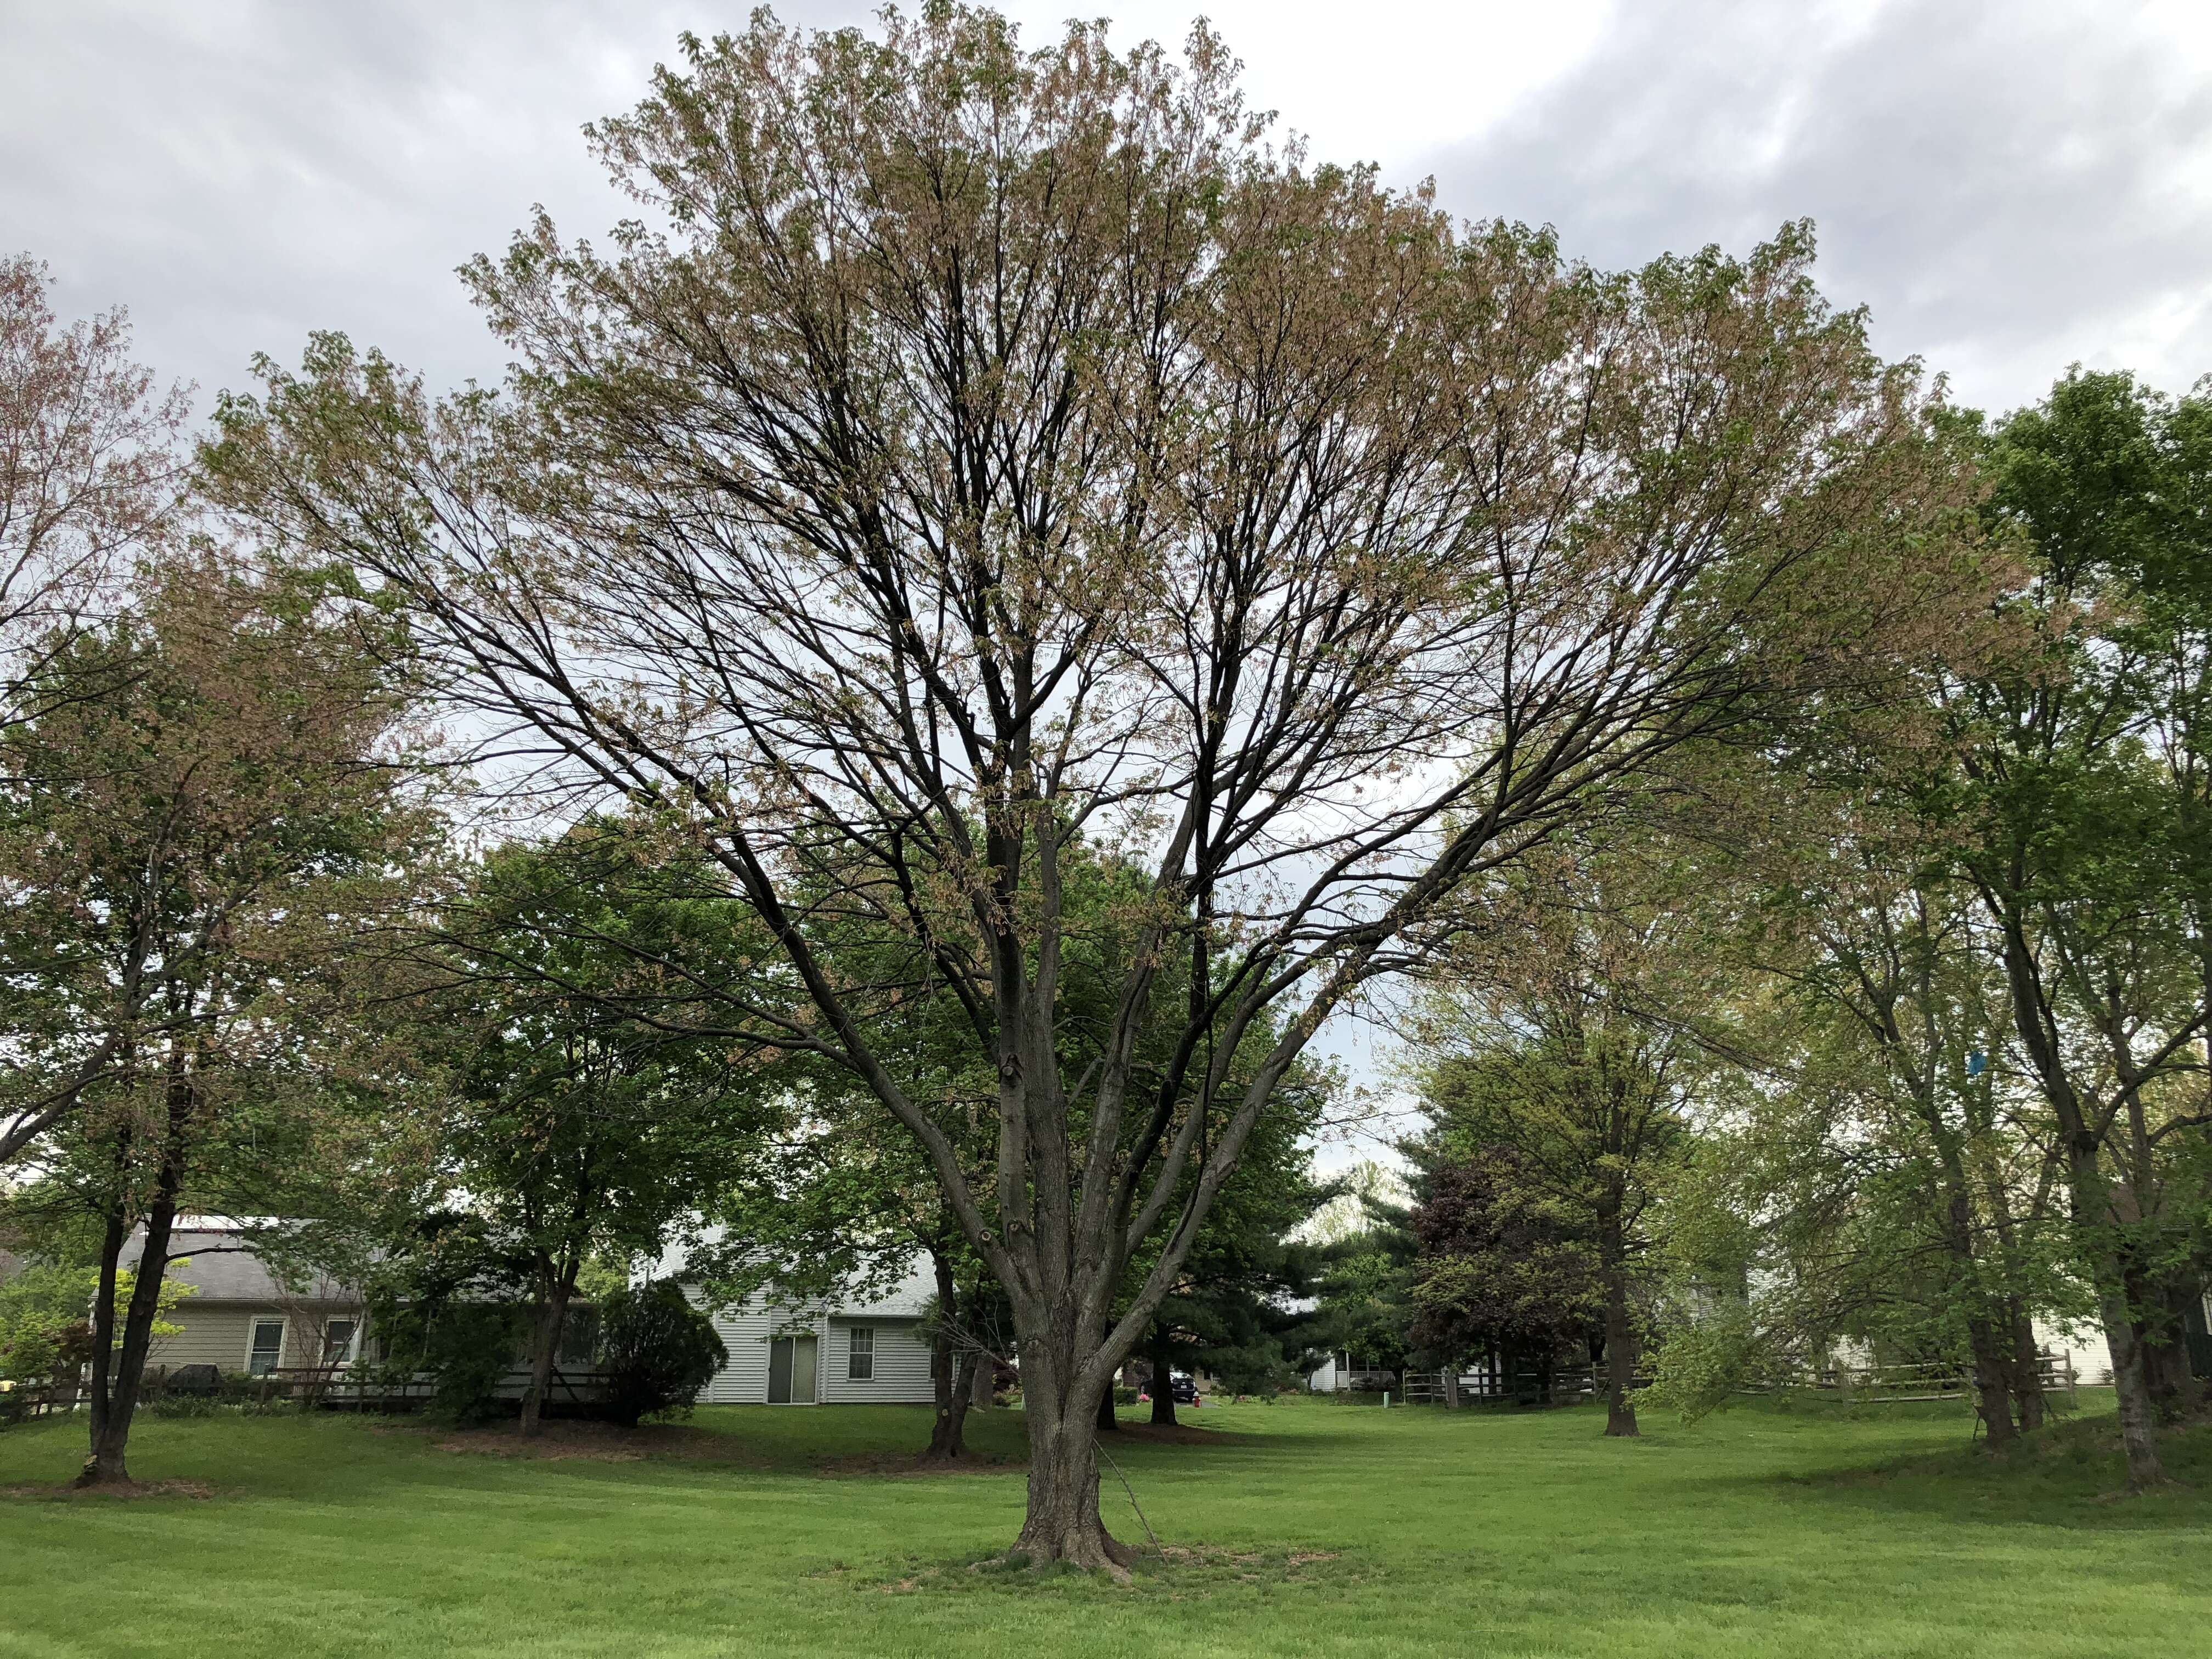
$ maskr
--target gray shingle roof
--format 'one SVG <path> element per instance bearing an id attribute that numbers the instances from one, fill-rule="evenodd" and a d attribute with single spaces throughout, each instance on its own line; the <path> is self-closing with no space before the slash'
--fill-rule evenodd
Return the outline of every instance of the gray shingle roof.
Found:
<path id="1" fill-rule="evenodd" d="M 244 1246 L 236 1230 L 216 1228 L 179 1228 L 172 1235 L 167 1279 L 194 1286 L 197 1302 L 357 1301 L 359 1292 L 327 1276 L 321 1276 L 290 1288 L 281 1283 L 256 1255 Z M 143 1253 L 144 1237 L 140 1232 L 125 1243 L 121 1262 L 125 1267 L 133 1267 Z"/>

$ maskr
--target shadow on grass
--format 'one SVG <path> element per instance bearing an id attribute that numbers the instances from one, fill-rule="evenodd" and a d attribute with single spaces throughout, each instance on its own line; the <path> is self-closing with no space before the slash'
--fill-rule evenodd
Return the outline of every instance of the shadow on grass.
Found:
<path id="1" fill-rule="evenodd" d="M 2125 1462 L 2116 1419 L 2100 1415 L 2051 1423 L 2001 1451 L 1991 1451 L 1984 1442 L 1896 1456 L 1855 1468 L 1762 1477 L 1753 1484 L 1847 1506 L 1936 1517 L 1964 1527 L 2057 1526 L 2072 1529 L 2124 1530 L 2212 1522 L 2212 1423 L 2167 1430 L 2160 1448 L 2171 1483 L 2150 1492 L 2132 1495 L 2125 1490 Z"/>

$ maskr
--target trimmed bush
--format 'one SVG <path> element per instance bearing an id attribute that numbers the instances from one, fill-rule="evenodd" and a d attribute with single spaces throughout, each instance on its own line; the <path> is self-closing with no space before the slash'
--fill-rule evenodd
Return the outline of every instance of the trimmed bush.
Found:
<path id="1" fill-rule="evenodd" d="M 645 1415 L 690 1410 L 702 1389 L 727 1361 L 726 1349 L 708 1318 L 690 1305 L 676 1284 L 664 1281 L 620 1291 L 603 1303 L 600 1317 L 600 1368 L 609 1378 L 608 1414 L 617 1423 L 633 1426 Z"/>

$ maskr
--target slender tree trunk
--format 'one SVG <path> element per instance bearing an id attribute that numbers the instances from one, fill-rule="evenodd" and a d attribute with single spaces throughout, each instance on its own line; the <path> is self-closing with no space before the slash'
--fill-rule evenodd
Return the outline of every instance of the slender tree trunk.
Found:
<path id="1" fill-rule="evenodd" d="M 2047 1019 L 2033 951 L 2019 915 L 2000 911 L 2006 967 L 2015 1030 L 2027 1049 L 2059 1129 L 2064 1150 L 2071 1222 L 2086 1256 L 2112 1365 L 2113 1380 L 2130 1488 L 2140 1492 L 2161 1484 L 2165 1478 L 2157 1448 L 2156 1422 L 2128 1301 L 2121 1255 L 2113 1231 L 2113 1200 L 2100 1168 L 2100 1143 L 2062 1059 L 2052 1021 Z"/>
<path id="2" fill-rule="evenodd" d="M 89 1454 L 96 1454 L 106 1433 L 115 1339 L 116 1297 L 121 1251 L 128 1237 L 128 1225 L 118 1200 L 117 1208 L 110 1212 L 106 1220 L 92 1320 L 92 1351 L 89 1360 Z"/>
<path id="3" fill-rule="evenodd" d="M 1150 1391 L 1152 1397 L 1151 1422 L 1155 1425 L 1176 1425 L 1177 1419 L 1172 1386 L 1172 1372 L 1170 1357 L 1170 1335 L 1164 1322 L 1157 1322 L 1153 1328 L 1151 1355 L 1152 1374 Z"/>
<path id="4" fill-rule="evenodd" d="M 146 1236 L 125 1316 L 121 1346 L 115 1356 L 106 1407 L 90 1455 L 75 1484 L 80 1486 L 128 1484 L 127 1444 L 152 1338 L 175 1212 L 174 1193 L 164 1190 L 146 1218 Z"/>
<path id="5" fill-rule="evenodd" d="M 1607 1420 L 1605 1435 L 1611 1437 L 1636 1437 L 1640 1435 L 1632 1395 L 1639 1349 L 1629 1305 L 1626 1269 L 1617 1262 L 1607 1271 L 1606 1366 L 1607 1382 Z"/>
<path id="6" fill-rule="evenodd" d="M 1119 1380 L 1118 1369 L 1109 1376 L 1098 1398 L 1096 1408 L 1096 1426 L 1101 1432 L 1119 1432 L 1119 1425 L 1115 1395 Z M 1104 1334 L 1110 1335 L 1111 1323 L 1109 1320 Z"/>
<path id="7" fill-rule="evenodd" d="M 988 1411 L 994 1405 L 994 1358 L 979 1350 L 973 1352 L 972 1382 L 969 1390 L 969 1409 Z"/>
<path id="8" fill-rule="evenodd" d="M 1976 1402 L 1992 1448 L 2009 1445 L 2016 1436 L 2011 1406 L 2011 1364 L 2008 1336 L 1986 1310 L 1977 1257 L 1972 1200 L 1966 1184 L 1962 1164 L 1938 1120 L 1933 1125 L 1939 1143 L 1946 1201 L 1946 1241 L 1954 1272 L 1968 1301 L 1967 1331 L 1973 1368 Z"/>
<path id="9" fill-rule="evenodd" d="M 544 1406 L 550 1394 L 551 1379 L 573 1290 L 573 1273 L 558 1269 L 548 1260 L 541 1260 L 539 1266 L 539 1297 L 532 1333 L 530 1382 L 521 1405 L 520 1433 L 527 1439 L 542 1435 Z"/>
<path id="10" fill-rule="evenodd" d="M 933 1414 L 931 1438 L 924 1455 L 931 1460 L 954 1461 L 964 1456 L 964 1419 L 975 1400 L 976 1377 L 988 1375 L 981 1368 L 987 1363 L 970 1331 L 965 1346 L 956 1349 L 953 1334 L 960 1328 L 961 1299 L 950 1255 L 941 1241 L 926 1241 L 935 1277 L 939 1302 L 939 1328 L 932 1351 Z"/>
<path id="11" fill-rule="evenodd" d="M 2170 1422 L 2185 1419 L 2196 1404 L 2198 1390 L 2186 1351 L 2184 1304 L 2189 1292 L 2172 1284 L 2151 1284 L 2137 1289 L 2131 1285 L 2130 1306 L 2155 1310 L 2151 1318 L 2136 1320 L 2137 1338 L 2142 1346 L 2147 1390 L 2161 1420 Z"/>
<path id="12" fill-rule="evenodd" d="M 1628 1297 L 1626 1237 L 1617 1197 L 1601 1213 L 1599 1246 L 1607 1298 L 1604 1328 L 1605 1365 L 1607 1385 L 1607 1421 L 1604 1434 L 1610 1437 L 1637 1437 L 1640 1434 L 1632 1399 L 1634 1372 L 1640 1355 Z"/>
<path id="13" fill-rule="evenodd" d="M 1985 1427 L 1990 1445 L 1994 1448 L 2010 1444 L 2017 1437 L 2012 1407 L 2014 1378 L 2009 1345 L 1994 1322 L 1978 1313 L 1968 1318 L 1968 1335 L 1973 1365 L 1977 1405 Z"/>

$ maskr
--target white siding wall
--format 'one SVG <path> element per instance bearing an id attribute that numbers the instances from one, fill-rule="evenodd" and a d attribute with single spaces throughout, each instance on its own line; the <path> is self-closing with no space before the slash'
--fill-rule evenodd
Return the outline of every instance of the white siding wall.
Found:
<path id="1" fill-rule="evenodd" d="M 930 1345 L 921 1337 L 919 1322 L 910 1318 L 831 1318 L 823 1346 L 822 1397 L 825 1403 L 930 1403 L 933 1401 Z M 872 1377 L 868 1381 L 855 1381 L 848 1377 L 851 1332 L 858 1325 L 874 1330 Z"/>
<path id="2" fill-rule="evenodd" d="M 777 1322 L 757 1294 L 734 1308 L 709 1316 L 727 1351 L 727 1364 L 701 1394 L 701 1401 L 708 1403 L 763 1403 L 767 1396 L 769 1345 Z M 686 1295 L 698 1304 L 698 1292 L 687 1288 Z"/>
<path id="3" fill-rule="evenodd" d="M 818 1336 L 817 1399 L 824 1403 L 929 1403 L 933 1399 L 927 1346 L 915 1336 L 918 1322 L 910 1317 L 885 1316 L 854 1319 L 830 1316 L 818 1308 L 796 1311 L 772 1308 L 757 1291 L 735 1308 L 708 1315 L 728 1353 L 727 1364 L 700 1395 L 702 1404 L 763 1403 L 767 1401 L 770 1341 L 777 1335 L 810 1328 Z M 876 1329 L 874 1376 L 870 1382 L 855 1382 L 848 1378 L 850 1329 L 860 1323 Z M 699 1305 L 698 1292 L 687 1287 L 686 1294 Z"/>

